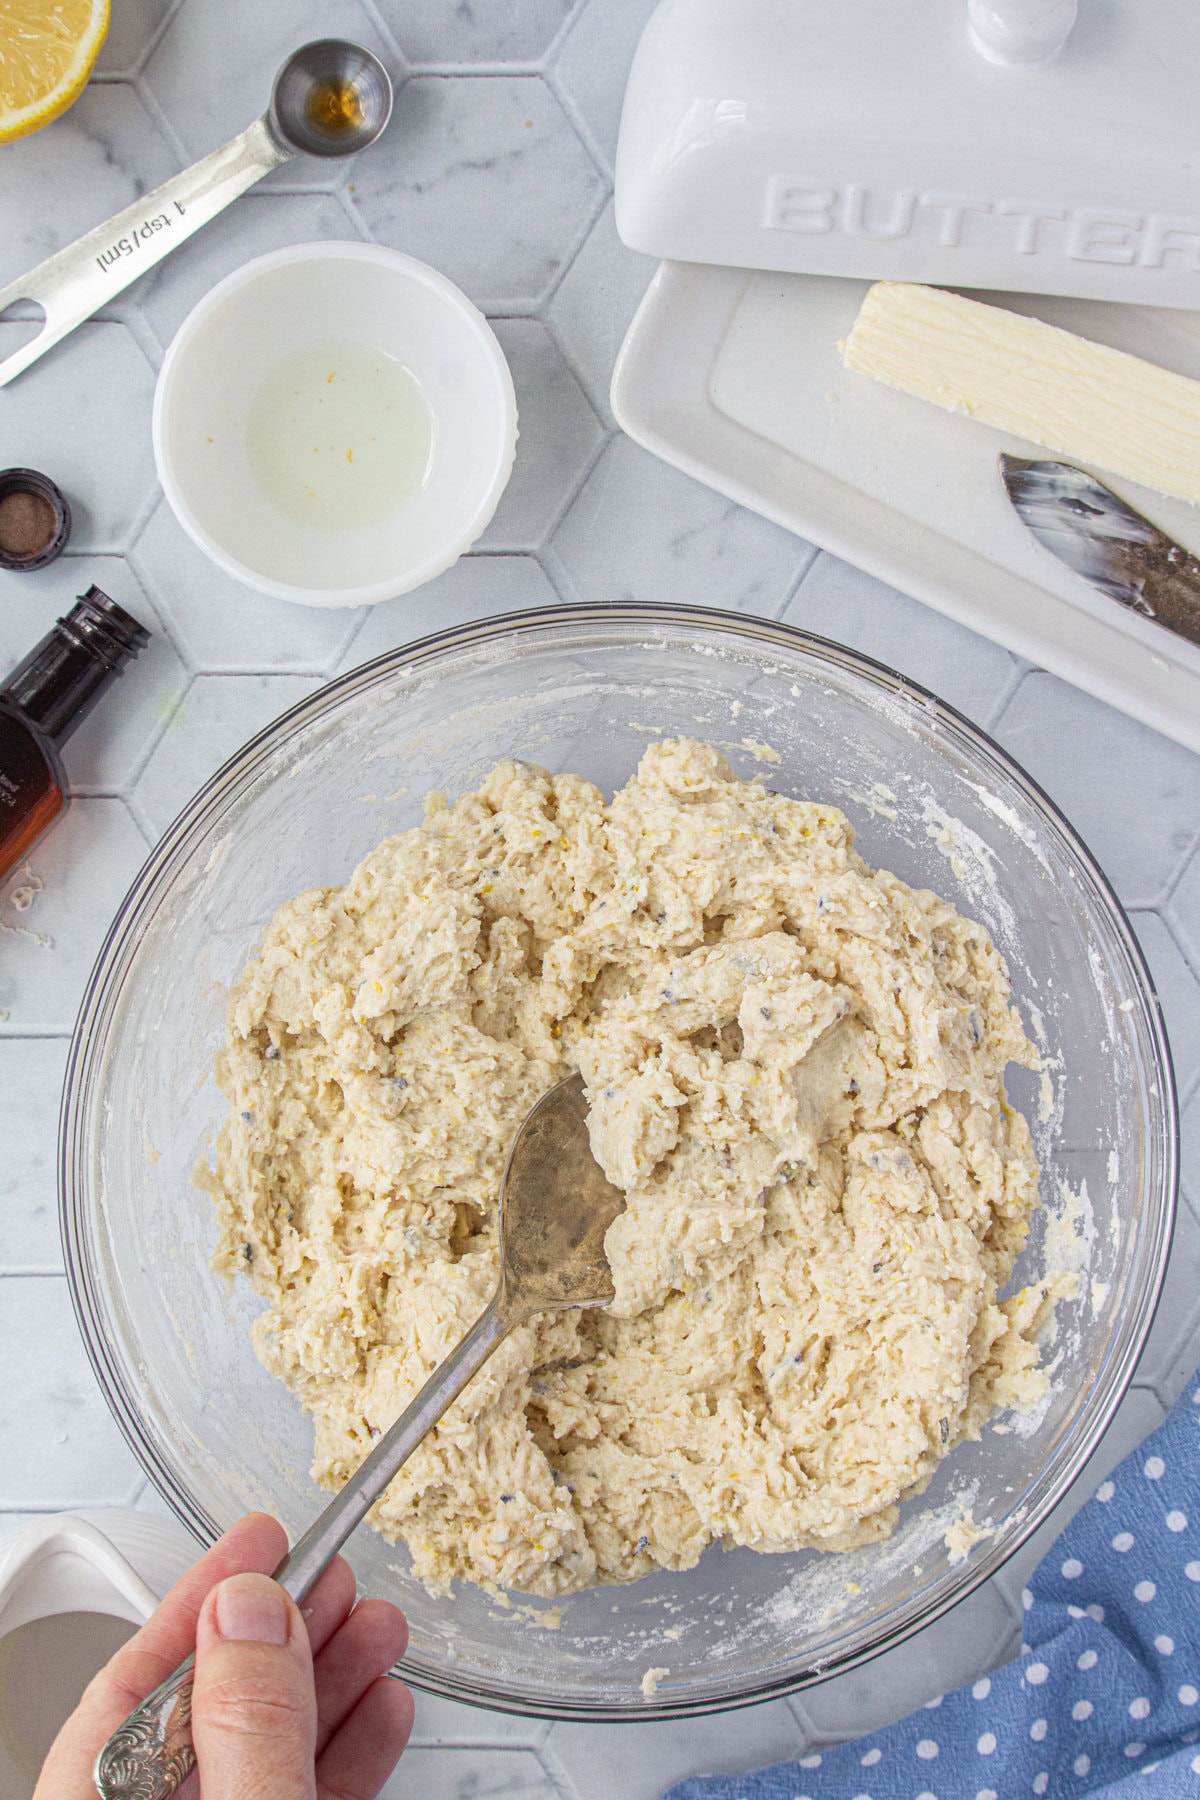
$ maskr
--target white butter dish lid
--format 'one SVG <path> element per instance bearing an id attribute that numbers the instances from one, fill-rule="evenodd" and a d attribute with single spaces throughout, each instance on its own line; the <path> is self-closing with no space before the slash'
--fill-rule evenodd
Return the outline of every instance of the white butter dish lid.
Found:
<path id="1" fill-rule="evenodd" d="M 1078 0 L 1032 0 L 662 0 L 642 35 L 626 92 L 616 170 L 616 219 L 626 244 L 662 258 L 784 271 L 1066 295 L 1170 307 L 1200 307 L 1200 192 L 1196 184 L 1196 71 L 1200 66 L 1200 11 L 1191 0 Z"/>

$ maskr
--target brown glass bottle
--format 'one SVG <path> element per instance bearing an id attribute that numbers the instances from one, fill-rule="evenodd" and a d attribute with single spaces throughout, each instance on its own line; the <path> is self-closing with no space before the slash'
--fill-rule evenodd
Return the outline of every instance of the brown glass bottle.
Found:
<path id="1" fill-rule="evenodd" d="M 95 585 L 10 674 L 0 690 L 0 879 L 16 866 L 68 805 L 68 791 L 60 753 L 62 745 L 126 664 L 149 642 L 149 632 Z"/>

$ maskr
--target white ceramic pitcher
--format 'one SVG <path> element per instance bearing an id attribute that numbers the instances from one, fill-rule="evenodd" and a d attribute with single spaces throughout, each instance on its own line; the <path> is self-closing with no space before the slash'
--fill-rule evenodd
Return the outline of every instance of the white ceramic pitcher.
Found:
<path id="1" fill-rule="evenodd" d="M 161 1596 L 199 1555 L 199 1548 L 181 1526 L 150 1514 L 116 1508 L 72 1514 L 51 1515 L 0 1540 L 0 1794 L 7 1800 L 30 1800 L 44 1755 L 90 1679 L 124 1640 L 149 1617 Z"/>

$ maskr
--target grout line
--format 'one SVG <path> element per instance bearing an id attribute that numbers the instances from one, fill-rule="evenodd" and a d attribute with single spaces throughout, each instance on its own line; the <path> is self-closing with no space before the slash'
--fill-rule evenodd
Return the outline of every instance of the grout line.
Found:
<path id="1" fill-rule="evenodd" d="M 796 538 L 801 552 L 797 571 L 785 594 L 778 610 L 773 616 L 776 621 L 782 621 L 785 614 L 797 597 L 806 579 L 816 564 L 822 553 L 818 546 L 806 540 Z"/>
<path id="2" fill-rule="evenodd" d="M 513 79 L 545 79 L 545 58 L 522 58 L 510 61 L 492 60 L 474 62 L 434 61 L 413 61 L 406 64 L 409 79 L 456 80 L 515 78 Z"/>
<path id="3" fill-rule="evenodd" d="M 147 847 L 147 851 L 153 850 L 160 840 L 166 827 L 160 829 L 155 826 L 136 792 L 132 792 L 124 797 L 124 802 L 135 826 Z"/>
<path id="4" fill-rule="evenodd" d="M 580 465 L 575 481 L 567 491 L 559 507 L 553 514 L 540 540 L 540 544 L 549 544 L 557 532 L 607 450 L 613 433 L 603 431 L 591 454 Z"/>
<path id="5" fill-rule="evenodd" d="M 583 224 L 566 246 L 547 284 L 533 303 L 537 317 L 546 325 L 548 312 L 559 290 L 603 216 L 612 198 L 612 188 L 608 177 L 601 172 L 601 189 L 598 202 L 587 213 Z"/>
<path id="6" fill-rule="evenodd" d="M 1161 904 L 1166 908 L 1172 907 L 1176 893 L 1181 886 L 1194 860 L 1200 865 L 1200 833 L 1186 849 L 1174 873 L 1169 880 L 1163 892 Z M 1185 948 L 1176 935 L 1172 933 L 1174 939 L 1190 969 L 1200 977 L 1200 969 L 1193 969 L 1192 953 Z M 1164 924 L 1169 916 L 1173 918 L 1173 914 L 1164 914 Z"/>
<path id="7" fill-rule="evenodd" d="M 365 9 L 375 26 L 382 43 L 389 51 L 396 64 L 394 86 L 397 91 L 407 77 L 411 67 L 402 45 L 389 23 L 373 0 L 364 0 Z"/>
<path id="8" fill-rule="evenodd" d="M 43 1503 L 15 1504 L 0 1502 L 0 1517 L 19 1514 L 24 1515 L 53 1516 L 62 1511 L 71 1510 L 70 1506 L 48 1505 Z M 79 1506 L 88 1506 L 96 1503 L 80 1502 Z"/>
<path id="9" fill-rule="evenodd" d="M 161 43 L 174 19 L 182 7 L 183 0 L 171 0 L 157 26 L 153 28 L 134 61 L 132 73 L 135 78 L 140 78 L 147 64 Z"/>
<path id="10" fill-rule="evenodd" d="M 355 204 L 346 179 L 335 191 L 334 196 L 357 241 L 374 244 L 376 241 L 367 222 Z"/>
<path id="11" fill-rule="evenodd" d="M 1024 767 L 1023 759 L 1012 750 L 1001 735 L 1004 720 L 1020 692 L 1032 675 L 1040 672 L 1037 667 L 1018 657 L 1016 668 L 1003 692 L 1002 703 L 992 712 L 986 727 L 990 735 L 996 737 L 1002 747 Z"/>
<path id="12" fill-rule="evenodd" d="M 586 598 L 572 577 L 560 554 L 551 540 L 547 540 L 532 553 L 545 573 L 561 604 L 585 603 Z"/>
<path id="13" fill-rule="evenodd" d="M 158 128 L 170 149 L 174 150 L 180 172 L 197 159 L 190 156 L 159 100 L 140 71 L 131 83 L 150 116 L 152 123 Z"/>
<path id="14" fill-rule="evenodd" d="M 61 1514 L 120 1508 L 126 1503 L 121 1499 L 90 1497 L 63 1499 L 52 1503 L 38 1502 L 8 1504 L 0 1502 L 0 1518 L 10 1515 L 26 1515 L 40 1517 L 54 1517 Z"/>
<path id="15" fill-rule="evenodd" d="M 558 327 L 551 318 L 552 302 L 547 302 L 544 313 L 538 316 L 543 327 L 582 394 L 589 409 L 594 415 L 606 437 L 612 435 L 617 429 L 607 405 L 602 409 L 593 398 L 581 369 L 577 364 L 569 344 L 564 339 Z M 564 273 L 569 274 L 579 253 L 578 249 Z"/>
<path id="16" fill-rule="evenodd" d="M 566 15 L 550 39 L 543 58 L 543 66 L 548 69 L 555 67 L 564 47 L 576 24 L 589 5 L 589 0 L 573 0 Z"/>
<path id="17" fill-rule="evenodd" d="M 1000 688 L 991 705 L 979 722 L 991 735 L 995 735 L 996 729 L 1023 683 L 1032 665 L 1009 651 L 1015 665 Z"/>
<path id="18" fill-rule="evenodd" d="M 144 283 L 149 293 L 149 278 L 154 271 L 149 270 L 132 282 L 115 300 L 120 306 L 120 316 L 113 321 L 127 330 L 156 378 L 162 362 L 164 349 L 141 306 L 142 295 L 138 291 Z M 94 316 L 104 321 L 106 310 L 102 308 Z M 157 477 L 154 479 L 154 492 L 158 491 Z"/>
<path id="19" fill-rule="evenodd" d="M 570 91 L 564 84 L 556 65 L 547 70 L 545 80 L 576 134 L 611 190 L 614 174 L 614 164 L 595 136 Z"/>

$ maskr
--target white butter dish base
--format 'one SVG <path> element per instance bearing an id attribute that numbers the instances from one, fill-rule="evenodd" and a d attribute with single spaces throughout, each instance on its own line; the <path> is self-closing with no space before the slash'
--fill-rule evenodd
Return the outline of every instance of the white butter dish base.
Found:
<path id="1" fill-rule="evenodd" d="M 1012 510 L 998 476 L 997 453 L 1030 454 L 1027 442 L 946 411 L 844 369 L 837 345 L 849 333 L 868 284 L 861 281 L 666 262 L 661 265 L 628 331 L 614 371 L 611 402 L 617 422 L 636 441 L 697 479 L 1200 752 L 1200 649 L 1096 592 L 1037 545 Z M 976 295 L 1200 378 L 1200 313 L 1012 293 Z M 1185 547 L 1200 555 L 1200 509 L 1118 480 L 1115 489 Z"/>

